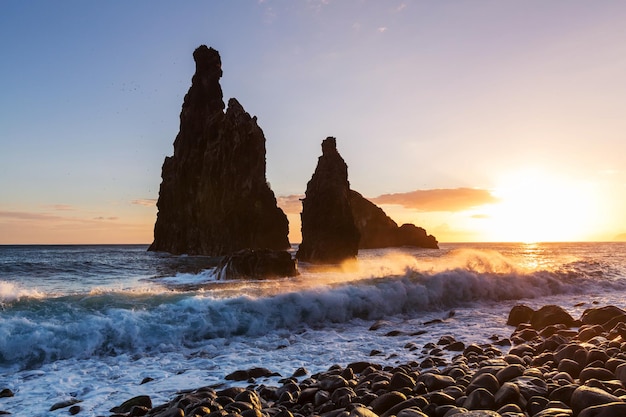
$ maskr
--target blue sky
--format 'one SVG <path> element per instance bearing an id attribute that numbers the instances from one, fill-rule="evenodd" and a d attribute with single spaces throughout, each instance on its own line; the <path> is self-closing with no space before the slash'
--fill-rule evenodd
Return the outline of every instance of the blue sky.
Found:
<path id="1" fill-rule="evenodd" d="M 395 203 L 383 207 L 397 222 L 414 221 L 443 240 L 610 239 L 626 232 L 625 112 L 626 86 L 626 3 L 619 1 L 331 1 L 21 1 L 5 0 L 0 5 L 0 243 L 151 242 L 162 160 L 172 153 L 181 105 L 194 71 L 192 51 L 202 43 L 217 49 L 222 56 L 224 98 L 236 97 L 250 114 L 256 115 L 267 139 L 267 176 L 277 197 L 303 194 L 321 152 L 320 143 L 327 136 L 337 137 L 339 151 L 348 164 L 351 186 L 369 198 L 395 193 Z M 502 226 L 522 217 L 541 217 L 541 205 L 565 223 L 586 218 L 584 229 L 566 232 L 566 223 L 548 234 L 521 235 L 519 230 Z M 442 196 L 438 189 L 467 200 L 453 206 L 432 205 L 429 199 Z M 472 189 L 491 198 L 473 200 L 457 189 Z M 297 229 L 297 207 L 291 206 L 292 229 Z M 548 228 L 555 219 L 527 221 Z"/>

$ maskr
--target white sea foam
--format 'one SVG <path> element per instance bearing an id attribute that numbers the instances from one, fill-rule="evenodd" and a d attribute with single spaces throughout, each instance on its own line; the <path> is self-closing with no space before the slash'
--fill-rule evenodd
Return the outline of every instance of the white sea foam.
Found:
<path id="1" fill-rule="evenodd" d="M 36 289 L 30 288 L 23 288 L 20 284 L 13 282 L 9 282 L 0 280 L 0 306 L 5 303 L 11 302 L 18 301 L 23 298 L 41 298 L 46 297 L 44 293 Z"/>
<path id="2" fill-rule="evenodd" d="M 155 350 L 172 351 L 181 348 L 196 348 L 213 339 L 241 336 L 257 337 L 272 331 L 283 330 L 289 331 L 349 322 L 355 319 L 376 320 L 397 315 L 430 312 L 442 309 L 464 307 L 477 303 L 492 302 L 565 294 L 577 294 L 599 288 L 598 283 L 581 275 L 571 276 L 545 271 L 522 273 L 480 273 L 465 269 L 455 269 L 432 273 L 425 273 L 410 268 L 400 275 L 372 278 L 354 277 L 346 282 L 337 278 L 320 279 L 325 285 L 308 285 L 303 291 L 281 285 L 282 280 L 260 283 L 248 282 L 238 283 L 236 288 L 240 295 L 226 297 L 221 292 L 217 298 L 211 291 L 183 292 L 110 292 L 32 301 L 30 308 L 0 317 L 0 366 L 16 365 L 27 368 L 62 359 L 129 354 L 144 354 Z M 623 291 L 625 281 L 604 284 Z M 255 291 L 262 295 L 252 296 Z"/>

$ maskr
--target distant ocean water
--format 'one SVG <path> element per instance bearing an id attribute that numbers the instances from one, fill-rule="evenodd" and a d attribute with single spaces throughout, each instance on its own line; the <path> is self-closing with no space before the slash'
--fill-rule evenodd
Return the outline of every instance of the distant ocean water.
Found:
<path id="1" fill-rule="evenodd" d="M 299 278 L 258 281 L 216 281 L 212 258 L 177 256 L 148 252 L 143 245 L 39 246 L 0 246 L 0 389 L 11 388 L 15 397 L 0 398 L 0 410 L 17 415 L 66 415 L 68 410 L 48 411 L 54 403 L 72 398 L 81 400 L 81 416 L 109 415 L 108 409 L 138 394 L 150 395 L 156 405 L 171 399 L 178 390 L 223 383 L 226 375 L 236 370 L 262 366 L 289 377 L 299 366 L 314 372 L 358 360 L 392 364 L 421 359 L 421 351 L 404 348 L 410 342 L 421 346 L 449 333 L 465 343 L 484 343 L 493 334 L 506 338 L 512 330 L 504 324 L 511 306 L 521 302 L 536 308 L 549 303 L 561 305 L 575 317 L 591 306 L 612 304 L 626 309 L 626 243 L 551 243 L 543 244 L 442 244 L 440 250 L 405 248 L 360 251 L 357 263 L 340 268 L 322 268 L 301 264 Z M 374 322 L 379 322 L 378 330 L 369 330 Z M 372 350 L 383 353 L 370 357 Z M 140 384 L 148 376 L 153 381 Z"/>

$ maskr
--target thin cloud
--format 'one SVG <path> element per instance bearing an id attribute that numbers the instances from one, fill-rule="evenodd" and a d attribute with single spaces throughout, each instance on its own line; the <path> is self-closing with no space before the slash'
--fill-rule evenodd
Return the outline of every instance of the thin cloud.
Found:
<path id="1" fill-rule="evenodd" d="M 137 199 L 130 202 L 132 203 L 130 204 L 137 205 L 148 207 L 153 207 L 156 205 L 157 199 Z"/>
<path id="2" fill-rule="evenodd" d="M 91 218 L 87 218 L 66 216 L 44 213 L 21 211 L 0 211 L 0 221 L 5 220 L 11 222 L 25 221 L 40 224 L 44 223 L 49 224 L 55 223 L 56 224 L 68 224 L 70 223 L 85 224 L 93 223 L 103 221 L 114 221 L 120 218 L 113 216 L 99 216 Z"/>
<path id="3" fill-rule="evenodd" d="M 384 33 L 389 29 L 386 27 L 380 27 L 376 30 L 380 33 Z"/>
<path id="4" fill-rule="evenodd" d="M 454 189 L 441 189 L 419 190 L 403 193 L 385 194 L 370 200 L 376 204 L 400 205 L 406 208 L 413 209 L 424 212 L 435 212 L 439 211 L 448 212 L 453 212 L 466 210 L 475 207 L 495 203 L 499 200 L 491 194 L 489 190 L 469 188 L 458 188 Z"/>
<path id="5" fill-rule="evenodd" d="M 53 205 L 45 206 L 48 208 L 57 211 L 75 211 L 76 209 L 75 207 L 70 205 L 64 204 L 57 204 Z"/>
<path id="6" fill-rule="evenodd" d="M 61 216 L 47 214 L 45 213 L 22 212 L 16 211 L 0 211 L 0 218 L 16 220 L 42 220 L 46 221 L 55 220 L 64 220 L 65 218 Z"/>

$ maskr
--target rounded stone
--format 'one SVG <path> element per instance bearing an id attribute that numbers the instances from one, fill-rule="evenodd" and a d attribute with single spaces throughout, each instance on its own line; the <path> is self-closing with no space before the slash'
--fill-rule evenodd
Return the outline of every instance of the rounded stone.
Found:
<path id="1" fill-rule="evenodd" d="M 255 391 L 247 390 L 239 394 L 234 397 L 235 402 L 243 402 L 251 405 L 253 409 L 261 410 L 261 403 L 260 399 L 258 395 Z"/>
<path id="2" fill-rule="evenodd" d="M 509 313 L 508 319 L 506 324 L 512 326 L 517 326 L 522 323 L 529 323 L 534 312 L 534 310 L 528 306 L 519 304 L 514 306 Z"/>
<path id="3" fill-rule="evenodd" d="M 531 318 L 531 324 L 534 329 L 540 330 L 549 325 L 562 324 L 568 327 L 574 327 L 575 321 L 570 314 L 565 311 L 562 307 L 555 305 L 547 305 L 534 312 Z"/>
<path id="4" fill-rule="evenodd" d="M 397 391 L 393 391 L 384 394 L 378 397 L 371 402 L 370 406 L 376 414 L 380 415 L 387 411 L 387 410 L 400 403 L 407 400 L 407 396 Z"/>
<path id="5" fill-rule="evenodd" d="M 472 380 L 466 390 L 467 395 L 471 394 L 475 389 L 483 388 L 490 392 L 491 394 L 495 394 L 498 390 L 500 388 L 500 384 L 495 376 L 489 373 L 485 373 L 478 376 Z"/>
<path id="6" fill-rule="evenodd" d="M 505 382 L 501 387 L 496 393 L 494 397 L 495 402 L 497 406 L 503 406 L 507 404 L 517 404 L 521 396 L 521 394 L 518 386 L 511 382 Z"/>
<path id="7" fill-rule="evenodd" d="M 113 407 L 110 411 L 114 413 L 126 413 L 130 412 L 131 408 L 135 406 L 141 406 L 149 408 L 152 408 L 152 403 L 150 397 L 146 395 L 140 395 L 142 396 L 137 396 L 130 399 L 126 401 L 117 407 Z"/>
<path id="8" fill-rule="evenodd" d="M 517 385 L 521 393 L 524 398 L 528 399 L 534 396 L 546 396 L 548 392 L 547 385 L 545 381 L 537 377 L 531 376 L 522 376 L 516 378 L 511 381 Z"/>
<path id="9" fill-rule="evenodd" d="M 399 412 L 396 416 L 397 417 L 428 417 L 427 415 L 420 411 L 416 409 L 412 408 L 407 408 L 409 409 L 404 409 Z"/>
<path id="10" fill-rule="evenodd" d="M 558 408 L 550 407 L 552 408 L 547 408 L 543 410 L 538 413 L 533 415 L 533 417 L 569 417 L 573 416 L 573 413 L 571 409 L 567 408 Z"/>
<path id="11" fill-rule="evenodd" d="M 429 391 L 434 391 L 442 389 L 451 386 L 455 385 L 456 382 L 455 379 L 450 376 L 442 375 L 428 372 L 419 376 L 417 380 L 418 382 L 422 382 L 426 386 Z"/>
<path id="12" fill-rule="evenodd" d="M 13 391 L 7 388 L 0 390 L 0 398 L 4 398 L 13 397 L 14 395 Z"/>
<path id="13" fill-rule="evenodd" d="M 581 370 L 581 367 L 579 363 L 573 360 L 568 358 L 563 358 L 559 363 L 557 368 L 559 372 L 564 372 L 568 374 L 573 378 L 578 378 Z"/>
<path id="14" fill-rule="evenodd" d="M 403 372 L 398 372 L 394 374 L 389 383 L 389 390 L 398 390 L 402 388 L 413 388 L 415 385 L 415 380 Z"/>
<path id="15" fill-rule="evenodd" d="M 610 403 L 599 405 L 593 406 L 583 409 L 578 415 L 578 417 L 621 417 L 626 416 L 626 402 L 618 402 Z"/>
<path id="16" fill-rule="evenodd" d="M 512 379 L 520 376 L 524 374 L 525 367 L 520 364 L 511 364 L 496 373 L 496 377 L 499 383 L 502 384 Z"/>
<path id="17" fill-rule="evenodd" d="M 588 309 L 584 311 L 581 317 L 581 322 L 585 324 L 591 325 L 595 324 L 600 325 L 604 324 L 615 317 L 625 315 L 626 311 L 623 310 L 615 306 L 604 306 L 606 307 L 594 308 Z"/>
<path id="18" fill-rule="evenodd" d="M 607 381 L 615 379 L 615 375 L 610 371 L 603 368 L 589 367 L 583 369 L 580 373 L 579 378 L 582 384 L 591 379 L 596 379 L 602 381 Z"/>
<path id="19" fill-rule="evenodd" d="M 359 406 L 357 406 L 352 409 L 349 414 L 349 417 L 378 417 L 378 415 L 371 410 L 365 407 Z"/>
<path id="20" fill-rule="evenodd" d="M 495 399 L 493 394 L 484 388 L 477 388 L 470 393 L 465 400 L 463 404 L 463 407 L 469 410 L 476 410 L 493 409 L 495 406 Z"/>
<path id="21" fill-rule="evenodd" d="M 575 415 L 577 415 L 586 408 L 599 405 L 617 402 L 622 402 L 619 398 L 601 389 L 593 387 L 583 386 L 579 386 L 572 394 L 570 403 Z"/>

